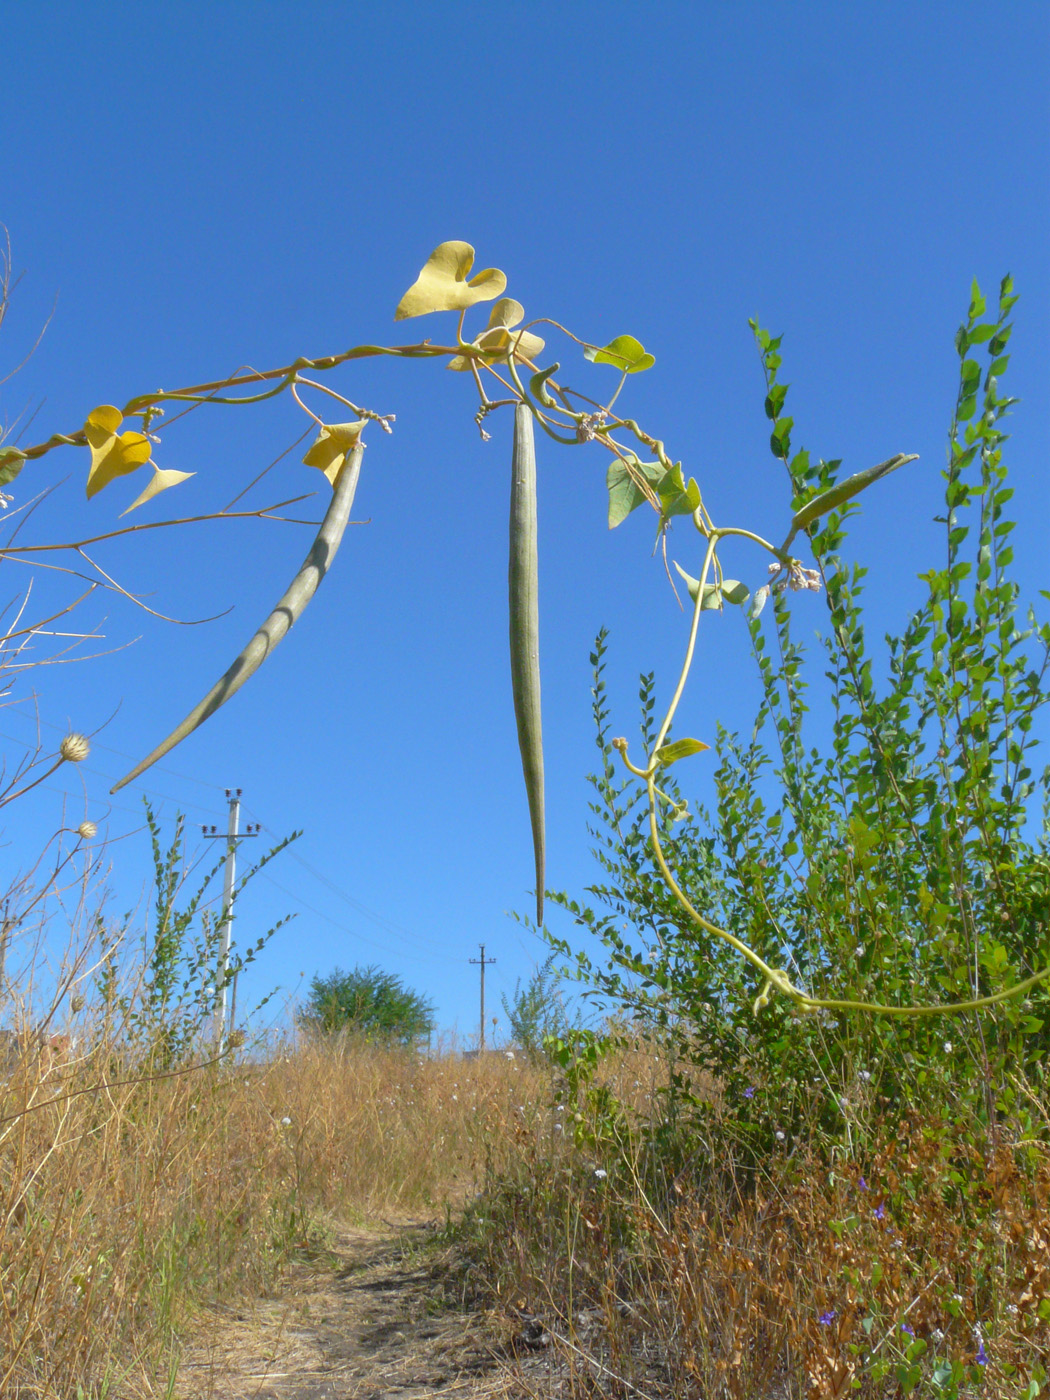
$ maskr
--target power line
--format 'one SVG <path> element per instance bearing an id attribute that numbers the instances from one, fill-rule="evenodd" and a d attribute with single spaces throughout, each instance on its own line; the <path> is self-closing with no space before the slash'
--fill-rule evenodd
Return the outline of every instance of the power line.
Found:
<path id="1" fill-rule="evenodd" d="M 446 966 L 458 960 L 420 952 L 400 950 L 391 950 L 388 944 L 381 944 L 340 923 L 307 902 L 299 895 L 287 889 L 265 872 L 260 872 L 260 877 L 305 909 L 341 932 L 368 946 L 388 954 L 392 951 L 426 961 Z"/>
<path id="2" fill-rule="evenodd" d="M 315 879 L 339 897 L 358 913 L 365 917 L 387 932 L 425 950 L 431 946 L 430 941 L 414 932 L 394 923 L 354 898 L 322 872 L 315 868 L 295 851 L 291 849 L 289 853 L 293 859 Z M 257 818 L 257 814 L 253 810 L 250 815 Z M 263 823 L 263 830 L 271 830 Z"/>
<path id="3" fill-rule="evenodd" d="M 201 786 L 220 792 L 225 790 L 222 786 L 178 772 L 165 765 L 157 764 L 155 768 L 157 772 L 165 772 L 181 780 L 195 783 Z M 137 762 L 137 756 L 101 743 L 92 737 L 92 746 L 109 753 L 127 759 L 132 762 Z M 33 717 L 31 722 L 55 729 L 65 731 L 68 727 L 38 716 Z M 17 710 L 17 702 L 9 707 L 10 713 L 20 718 L 31 719 L 31 717 Z"/>

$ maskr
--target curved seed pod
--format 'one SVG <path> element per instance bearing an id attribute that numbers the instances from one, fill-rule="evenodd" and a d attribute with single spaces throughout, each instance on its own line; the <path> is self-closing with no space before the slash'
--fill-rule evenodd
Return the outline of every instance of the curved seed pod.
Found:
<path id="1" fill-rule="evenodd" d="M 510 520 L 509 600 L 511 674 L 515 715 L 532 827 L 536 872 L 537 922 L 542 924 L 545 878 L 544 771 L 542 745 L 539 650 L 536 470 L 532 411 L 522 403 L 516 407 L 512 469 Z"/>
<path id="2" fill-rule="evenodd" d="M 223 676 L 169 736 L 110 790 L 113 794 L 136 778 L 178 744 L 217 710 L 253 675 L 299 617 L 314 594 L 339 548 L 349 517 L 356 489 L 364 447 L 358 444 L 348 455 L 335 487 L 332 499 L 311 549 L 295 577 L 271 613 Z"/>

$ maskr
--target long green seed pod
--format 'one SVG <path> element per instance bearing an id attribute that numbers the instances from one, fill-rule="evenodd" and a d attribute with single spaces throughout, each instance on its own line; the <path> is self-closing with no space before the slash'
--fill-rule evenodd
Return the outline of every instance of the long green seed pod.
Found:
<path id="1" fill-rule="evenodd" d="M 545 880 L 544 772 L 542 742 L 539 649 L 536 466 L 532 411 L 521 403 L 516 407 L 512 467 L 510 516 L 509 607 L 511 674 L 515 715 L 532 827 L 536 873 L 537 922 L 542 924 Z"/>
<path id="2" fill-rule="evenodd" d="M 215 712 L 255 673 L 303 612 L 329 567 L 341 543 L 355 495 L 364 448 L 359 444 L 349 453 L 338 477 L 331 501 L 310 551 L 291 583 L 271 613 L 221 678 L 170 735 L 110 790 L 115 793 L 140 775 L 172 749 Z"/>

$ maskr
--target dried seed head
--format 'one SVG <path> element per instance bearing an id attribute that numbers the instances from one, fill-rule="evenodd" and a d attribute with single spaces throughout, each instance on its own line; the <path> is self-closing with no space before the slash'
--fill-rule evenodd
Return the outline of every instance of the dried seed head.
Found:
<path id="1" fill-rule="evenodd" d="M 76 828 L 76 832 L 79 837 L 84 840 L 93 840 L 97 834 L 97 825 L 93 821 L 85 820 Z"/>
<path id="2" fill-rule="evenodd" d="M 89 740 L 83 734 L 75 733 L 69 733 L 62 741 L 60 747 L 60 754 L 63 760 L 71 762 L 80 762 L 88 757 L 90 750 Z"/>

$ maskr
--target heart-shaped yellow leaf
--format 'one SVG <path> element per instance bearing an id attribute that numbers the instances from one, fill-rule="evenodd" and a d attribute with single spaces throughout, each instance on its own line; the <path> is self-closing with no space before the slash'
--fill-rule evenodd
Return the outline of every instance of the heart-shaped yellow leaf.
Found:
<path id="1" fill-rule="evenodd" d="M 196 473 L 185 472 L 174 469 L 160 469 L 155 467 L 153 476 L 145 488 L 126 510 L 121 513 L 122 517 L 144 504 L 163 491 L 180 483 Z"/>
<path id="2" fill-rule="evenodd" d="M 395 320 L 406 319 L 438 311 L 462 311 L 478 303 L 498 298 L 506 288 L 506 276 L 502 271 L 492 268 L 483 270 L 467 281 L 474 259 L 474 248 L 465 242 L 453 240 L 441 244 L 431 254 L 412 287 L 406 292 L 395 312 Z"/>
<path id="3" fill-rule="evenodd" d="M 304 464 L 321 468 L 334 488 L 345 461 L 346 456 L 357 444 L 364 426 L 364 419 L 347 423 L 327 425 L 322 428 L 303 459 Z"/>
<path id="4" fill-rule="evenodd" d="M 91 461 L 85 494 L 90 498 L 118 477 L 129 473 L 150 461 L 152 447 L 147 436 L 140 432 L 129 431 L 118 435 L 117 430 L 123 420 L 120 410 L 111 405 L 101 405 L 88 416 L 84 430 L 91 453 Z"/>
<path id="5" fill-rule="evenodd" d="M 524 318 L 524 308 L 513 298 L 500 298 L 491 309 L 488 326 L 472 343 L 485 353 L 486 363 L 505 363 L 512 351 L 516 360 L 533 360 L 543 351 L 545 343 L 541 338 L 528 332 L 515 333 L 512 329 Z M 448 369 L 462 371 L 469 369 L 472 362 L 472 357 L 459 355 L 451 358 Z"/>

